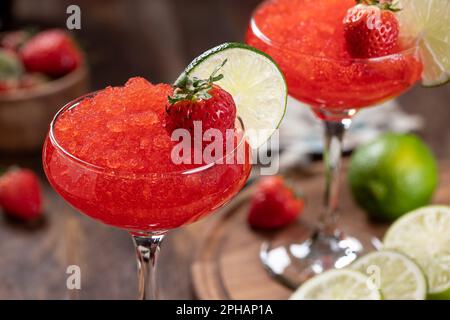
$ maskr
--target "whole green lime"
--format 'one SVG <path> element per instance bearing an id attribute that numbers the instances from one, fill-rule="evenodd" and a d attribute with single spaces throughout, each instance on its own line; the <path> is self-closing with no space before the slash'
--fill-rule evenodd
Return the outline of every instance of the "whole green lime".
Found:
<path id="1" fill-rule="evenodd" d="M 411 134 L 401 134 L 387 133 L 369 143 L 358 148 L 352 155 L 349 171 L 349 182 L 353 196 L 358 205 L 374 218 L 386 221 L 392 221 L 410 211 L 429 203 L 435 190 L 438 179 L 436 160 L 430 150 L 419 137 Z"/>

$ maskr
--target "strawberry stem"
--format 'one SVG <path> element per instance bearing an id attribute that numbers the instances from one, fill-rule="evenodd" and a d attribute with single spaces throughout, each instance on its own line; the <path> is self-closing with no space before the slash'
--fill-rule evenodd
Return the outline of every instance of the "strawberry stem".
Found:
<path id="1" fill-rule="evenodd" d="M 214 82 L 220 81 L 224 77 L 223 74 L 218 74 L 220 70 L 226 63 L 228 59 L 225 59 L 220 65 L 216 67 L 208 79 L 200 79 L 196 77 L 190 78 L 186 73 L 174 83 L 174 92 L 172 96 L 168 96 L 168 102 L 172 105 L 180 101 L 189 100 L 187 101 L 207 100 L 213 97 L 208 93 L 212 87 Z"/>

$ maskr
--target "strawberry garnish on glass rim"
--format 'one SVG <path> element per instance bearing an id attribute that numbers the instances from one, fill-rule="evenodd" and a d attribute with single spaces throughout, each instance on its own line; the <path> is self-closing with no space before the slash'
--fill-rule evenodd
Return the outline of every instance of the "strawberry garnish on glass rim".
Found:
<path id="1" fill-rule="evenodd" d="M 348 52 L 355 58 L 371 58 L 385 56 L 393 53 L 398 46 L 399 23 L 395 14 L 399 10 L 391 0 L 356 0 L 357 5 L 348 10 L 346 15 L 343 20 L 344 28 L 344 34 Z"/>
<path id="2" fill-rule="evenodd" d="M 168 128 L 171 130 L 183 128 L 193 132 L 194 128 L 194 122 L 201 122 L 203 132 L 210 129 L 218 129 L 225 135 L 227 129 L 232 129 L 235 127 L 236 115 L 236 107 L 232 96 L 226 91 L 214 83 L 224 78 L 223 74 L 218 74 L 220 70 L 228 60 L 224 60 L 212 73 L 208 79 L 201 79 L 185 75 L 177 80 L 174 85 L 175 89 L 173 95 L 168 97 L 168 104 L 166 108 L 168 116 Z"/>

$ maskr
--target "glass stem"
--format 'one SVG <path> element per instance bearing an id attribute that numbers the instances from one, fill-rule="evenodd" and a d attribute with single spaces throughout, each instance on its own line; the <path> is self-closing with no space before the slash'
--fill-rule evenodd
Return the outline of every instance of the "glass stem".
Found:
<path id="1" fill-rule="evenodd" d="M 343 138 L 346 131 L 349 127 L 351 123 L 350 117 L 340 120 L 325 120 L 325 134 L 324 157 L 326 179 L 325 192 L 325 197 L 324 202 L 325 206 L 324 211 L 320 219 L 318 234 L 322 236 L 331 237 L 339 236 L 336 227 L 338 217 L 339 195 L 339 179 L 343 147 Z"/>
<path id="2" fill-rule="evenodd" d="M 131 233 L 135 247 L 138 267 L 138 272 L 139 300 L 158 300 L 158 288 L 156 280 L 156 276 L 157 262 L 159 254 L 161 241 L 166 233 L 163 232 L 159 233 Z"/>

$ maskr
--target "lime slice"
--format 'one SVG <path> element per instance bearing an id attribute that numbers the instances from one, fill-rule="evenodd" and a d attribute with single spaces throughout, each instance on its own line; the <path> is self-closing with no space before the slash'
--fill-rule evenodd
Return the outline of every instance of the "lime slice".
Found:
<path id="1" fill-rule="evenodd" d="M 340 269 L 327 271 L 308 280 L 302 285 L 291 295 L 290 300 L 381 300 L 381 294 L 371 282 L 370 278 L 360 272 L 346 269 Z"/>
<path id="2" fill-rule="evenodd" d="M 436 86 L 441 85 L 449 81 L 450 73 L 450 1 L 446 0 L 400 0 L 398 5 L 402 10 L 398 13 L 398 17 L 401 27 L 401 33 L 406 37 L 415 38 L 419 37 L 421 50 L 421 58 L 424 68 L 422 79 L 424 86 Z"/>
<path id="3" fill-rule="evenodd" d="M 450 294 L 450 207 L 444 206 L 428 206 L 416 210 L 403 216 L 392 225 L 387 232 L 384 238 L 384 247 L 397 250 L 407 255 L 417 262 L 427 277 L 429 294 Z"/>
<path id="4" fill-rule="evenodd" d="M 351 269 L 362 272 L 372 278 L 379 287 L 385 300 L 425 300 L 427 293 L 427 287 L 426 278 L 419 266 L 413 261 L 404 255 L 394 251 L 383 250 L 383 251 L 373 252 L 361 257 L 350 266 Z"/>
<path id="5" fill-rule="evenodd" d="M 266 54 L 252 47 L 239 43 L 225 43 L 207 51 L 191 62 L 180 77 L 187 75 L 203 79 L 208 78 L 217 67 L 227 60 L 226 64 L 220 69 L 220 73 L 224 76 L 217 84 L 232 95 L 236 104 L 238 114 L 244 123 L 250 145 L 254 148 L 259 147 L 267 141 L 279 126 L 286 110 L 287 96 L 287 86 L 283 74 L 276 63 Z"/>

